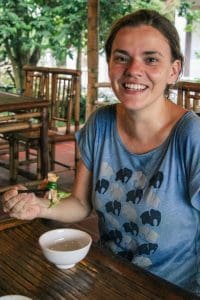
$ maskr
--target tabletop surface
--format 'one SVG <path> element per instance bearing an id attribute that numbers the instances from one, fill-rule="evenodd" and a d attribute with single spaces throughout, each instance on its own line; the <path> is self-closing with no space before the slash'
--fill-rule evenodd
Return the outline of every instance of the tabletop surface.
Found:
<path id="1" fill-rule="evenodd" d="M 15 109 L 20 108 L 20 109 L 32 107 L 47 107 L 49 104 L 50 103 L 46 100 L 39 99 L 30 97 L 26 97 L 26 96 L 8 93 L 0 92 L 0 111 L 5 111 L 5 109 L 9 110 L 14 108 Z"/>
<path id="2" fill-rule="evenodd" d="M 32 222 L 28 222 L 8 228 L 0 226 L 0 239 L 1 243 L 0 252 L 0 296 L 11 294 L 19 294 L 28 296 L 32 299 L 46 300 L 51 299 L 57 300 L 62 299 L 89 299 L 96 300 L 101 299 L 105 300 L 130 299 L 195 299 L 199 298 L 133 265 L 124 261 L 101 248 L 94 243 L 85 259 L 72 268 L 67 270 L 60 270 L 50 263 L 44 258 L 38 243 L 38 239 L 41 234 L 50 229 L 57 227 L 62 227 L 64 225 L 45 220 L 36 220 Z M 67 227 L 76 227 L 76 225 Z"/>

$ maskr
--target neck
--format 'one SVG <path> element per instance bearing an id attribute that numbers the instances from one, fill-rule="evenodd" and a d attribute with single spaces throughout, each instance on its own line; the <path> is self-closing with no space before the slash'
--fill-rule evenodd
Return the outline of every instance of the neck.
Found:
<path id="1" fill-rule="evenodd" d="M 129 150 L 135 153 L 143 153 L 151 150 L 157 147 L 163 143 L 170 133 L 172 128 L 181 114 L 183 114 L 183 110 L 178 107 L 169 101 L 167 99 L 161 106 L 157 105 L 154 110 L 151 105 L 151 110 L 146 109 L 145 111 L 134 111 L 126 110 L 123 106 L 119 104 L 117 111 L 117 128 L 120 136 L 123 142 Z"/>

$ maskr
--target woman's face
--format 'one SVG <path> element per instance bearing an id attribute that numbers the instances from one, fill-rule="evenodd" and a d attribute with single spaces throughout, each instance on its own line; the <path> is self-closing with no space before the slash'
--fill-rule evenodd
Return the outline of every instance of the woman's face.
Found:
<path id="1" fill-rule="evenodd" d="M 178 77 L 180 69 L 180 61 L 177 60 L 172 62 L 170 47 L 165 37 L 156 29 L 151 26 L 142 25 L 138 27 L 127 26 L 119 30 L 113 42 L 111 56 L 108 65 L 109 75 L 112 87 L 117 97 L 120 101 L 127 109 L 136 110 L 140 110 L 152 104 L 164 99 L 164 92 L 166 85 L 174 83 Z"/>

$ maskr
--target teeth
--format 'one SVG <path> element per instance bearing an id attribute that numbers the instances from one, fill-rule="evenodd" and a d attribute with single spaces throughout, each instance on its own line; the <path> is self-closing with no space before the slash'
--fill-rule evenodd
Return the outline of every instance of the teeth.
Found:
<path id="1" fill-rule="evenodd" d="M 139 84 L 125 83 L 125 88 L 131 89 L 134 90 L 143 90 L 147 87 L 145 85 Z"/>

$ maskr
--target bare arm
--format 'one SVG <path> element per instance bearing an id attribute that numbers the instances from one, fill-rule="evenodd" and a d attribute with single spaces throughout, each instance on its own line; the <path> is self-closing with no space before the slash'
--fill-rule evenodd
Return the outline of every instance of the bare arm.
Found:
<path id="1" fill-rule="evenodd" d="M 37 197 L 33 194 L 18 194 L 17 189 L 13 189 L 5 193 L 3 197 L 3 203 L 4 211 L 9 213 L 13 217 L 20 219 L 24 219 L 29 220 L 36 218 L 44 218 L 56 220 L 63 222 L 76 222 L 81 220 L 88 216 L 92 209 L 91 200 L 90 198 L 91 194 L 91 185 L 92 175 L 85 166 L 82 161 L 80 161 L 73 187 L 71 196 L 65 199 L 61 200 L 57 206 L 53 207 L 49 207 L 49 201 L 46 199 L 42 199 Z"/>

